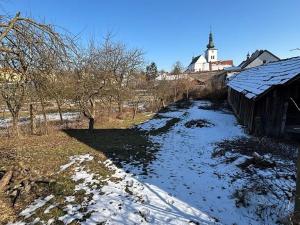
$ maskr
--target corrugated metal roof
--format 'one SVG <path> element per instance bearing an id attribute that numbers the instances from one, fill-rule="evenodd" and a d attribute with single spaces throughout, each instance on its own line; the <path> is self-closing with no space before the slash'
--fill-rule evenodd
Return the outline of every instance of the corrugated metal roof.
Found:
<path id="1" fill-rule="evenodd" d="M 261 66 L 251 68 L 243 71 L 236 75 L 233 79 L 229 81 L 228 86 L 234 89 L 239 92 L 243 93 L 247 98 L 252 99 L 257 97 L 262 94 L 275 85 L 282 85 L 295 77 L 300 74 L 300 57 L 291 58 L 274 62 L 269 63 Z"/>

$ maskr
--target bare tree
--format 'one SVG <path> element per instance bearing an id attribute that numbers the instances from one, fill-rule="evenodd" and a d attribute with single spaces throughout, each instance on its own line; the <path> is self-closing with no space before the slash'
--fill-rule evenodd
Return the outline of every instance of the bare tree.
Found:
<path id="1" fill-rule="evenodd" d="M 183 69 L 183 68 L 182 64 L 178 61 L 173 65 L 172 72 L 172 74 L 174 77 L 172 84 L 173 90 L 174 91 L 173 98 L 173 102 L 177 101 L 177 99 L 179 95 L 179 90 L 181 86 L 181 76 Z"/>
<path id="2" fill-rule="evenodd" d="M 133 80 L 132 81 L 130 87 L 130 101 L 133 111 L 132 119 L 135 119 L 136 116 L 139 108 L 142 104 L 146 104 L 147 100 L 146 92 L 149 80 L 148 79 L 146 74 L 146 76 L 141 72 L 136 73 Z"/>
<path id="3" fill-rule="evenodd" d="M 181 81 L 181 85 L 184 92 L 185 98 L 188 100 L 190 96 L 190 92 L 191 90 L 194 86 L 195 85 L 192 79 L 188 77 L 184 77 Z"/>
<path id="4" fill-rule="evenodd" d="M 182 73 L 183 71 L 183 67 L 181 62 L 180 61 L 176 61 L 174 65 L 173 64 L 172 72 L 170 72 L 174 75 L 178 75 Z"/>
<path id="5" fill-rule="evenodd" d="M 56 32 L 52 26 L 39 23 L 29 18 L 22 18 L 19 13 L 13 18 L 6 17 L 4 16 L 0 17 L 0 61 L 1 67 L 8 71 L 7 75 L 1 85 L 1 94 L 12 116 L 13 122 L 13 130 L 18 136 L 18 124 L 19 112 L 25 101 L 28 88 L 32 87 L 32 81 L 35 80 L 37 69 L 37 65 L 45 51 L 52 54 L 61 55 L 66 53 L 66 47 L 65 42 L 62 36 Z"/>
<path id="6" fill-rule="evenodd" d="M 60 71 L 56 72 L 54 77 L 50 77 L 48 88 L 49 88 L 49 94 L 50 98 L 54 100 L 57 106 L 60 118 L 60 121 L 63 122 L 63 116 L 62 109 L 63 105 L 67 103 L 68 101 L 72 99 L 72 89 L 71 74 L 67 71 L 62 70 L 64 71 Z"/>
<path id="7" fill-rule="evenodd" d="M 153 98 L 153 102 L 154 108 L 155 110 L 159 110 L 166 107 L 172 96 L 173 91 L 171 87 L 170 86 L 170 81 L 169 81 L 165 79 L 155 82 L 153 81 L 150 85 L 148 81 L 148 91 Z"/>
<path id="8" fill-rule="evenodd" d="M 100 53 L 99 49 L 96 47 L 94 42 L 91 42 L 89 46 L 88 50 L 82 52 L 77 61 L 77 65 L 75 69 L 76 80 L 74 85 L 75 99 L 79 106 L 84 116 L 89 119 L 89 131 L 93 132 L 95 122 L 96 98 L 100 96 L 104 92 L 104 88 L 107 82 L 107 74 L 102 70 L 101 65 L 102 56 Z"/>
<path id="9" fill-rule="evenodd" d="M 35 61 L 34 67 L 36 68 L 31 74 L 30 80 L 34 87 L 37 96 L 41 105 L 45 128 L 45 132 L 48 133 L 47 123 L 46 108 L 46 102 L 54 99 L 57 105 L 60 116 L 61 121 L 63 120 L 62 116 L 61 107 L 63 103 L 64 99 L 66 99 L 67 86 L 65 80 L 69 77 L 65 76 L 67 72 L 68 63 L 70 63 L 69 59 L 70 55 L 66 50 L 66 47 L 61 49 L 56 48 L 54 52 L 52 46 L 47 46 L 47 48 L 41 46 L 41 50 L 42 50 Z M 71 44 L 64 44 L 71 47 L 68 49 L 74 49 L 70 46 L 74 46 Z"/>
<path id="10" fill-rule="evenodd" d="M 138 70 L 140 70 L 144 62 L 143 57 L 143 52 L 139 49 L 127 49 L 126 45 L 121 43 L 113 42 L 109 34 L 105 39 L 104 43 L 101 49 L 102 61 L 101 65 L 104 72 L 109 75 L 109 80 L 108 80 L 110 88 L 113 91 L 115 99 L 118 105 L 118 110 L 120 114 L 123 112 L 123 107 L 124 101 L 130 97 L 130 84 L 134 78 L 134 76 Z"/>

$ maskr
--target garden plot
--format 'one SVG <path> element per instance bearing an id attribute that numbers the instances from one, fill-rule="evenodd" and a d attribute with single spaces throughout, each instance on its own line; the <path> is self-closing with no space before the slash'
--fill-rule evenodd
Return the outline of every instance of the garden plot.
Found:
<path id="1" fill-rule="evenodd" d="M 65 204 L 60 206 L 65 211 L 63 215 L 43 221 L 35 216 L 33 209 L 37 208 L 36 204 L 45 208 L 45 214 L 58 206 L 54 195 L 49 202 L 45 199 L 35 202 L 25 210 L 30 211 L 30 218 L 42 224 L 55 224 L 59 221 L 65 224 L 76 222 L 83 224 L 213 224 L 274 224 L 292 210 L 292 199 L 295 182 L 293 178 L 295 174 L 294 169 L 286 170 L 282 167 L 276 169 L 279 164 L 288 163 L 290 169 L 294 165 L 292 159 L 282 159 L 278 157 L 273 157 L 259 153 L 265 159 L 275 163 L 272 167 L 263 167 L 257 166 L 251 160 L 252 155 L 248 153 L 230 151 L 238 144 L 234 144 L 221 155 L 215 154 L 221 142 L 225 140 L 248 139 L 241 126 L 238 125 L 234 116 L 227 112 L 207 109 L 209 102 L 196 101 L 188 108 L 166 111 L 158 117 L 139 126 L 153 143 L 158 144 L 159 148 L 151 162 L 147 164 L 147 173 L 144 172 L 144 167 L 137 162 L 128 163 L 126 160 L 118 162 L 119 167 L 110 159 L 98 163 L 112 171 L 112 176 L 102 177 L 90 171 L 86 165 L 93 160 L 92 156 L 74 156 L 69 163 L 61 167 L 61 171 L 70 171 L 71 177 L 76 183 L 74 190 L 74 196 L 66 196 Z M 245 189 L 249 182 L 259 177 L 263 183 L 271 182 L 275 186 L 268 186 L 273 192 L 266 193 L 257 191 L 251 192 Z M 79 202 L 75 199 L 76 192 L 84 192 L 84 198 Z M 284 184 L 285 191 L 277 189 L 280 184 Z M 164 130 L 170 120 L 177 120 Z M 163 130 L 163 132 L 152 133 L 156 130 Z M 247 161 L 244 168 L 240 166 Z M 281 201 L 281 205 L 273 203 Z M 187 126 L 190 121 L 197 121 L 192 123 Z M 277 178 L 278 182 L 272 182 Z M 22 220 L 18 223 L 22 225 Z"/>

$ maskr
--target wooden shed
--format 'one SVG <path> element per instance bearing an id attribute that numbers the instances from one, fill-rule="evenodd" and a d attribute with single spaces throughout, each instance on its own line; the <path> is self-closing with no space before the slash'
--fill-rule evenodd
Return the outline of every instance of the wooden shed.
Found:
<path id="1" fill-rule="evenodd" d="M 275 137 L 283 137 L 291 133 L 300 135 L 300 112 L 298 107 L 300 104 L 300 57 L 295 57 L 266 64 L 245 70 L 235 75 L 228 83 L 228 101 L 240 122 L 247 127 L 248 131 L 257 135 L 263 135 Z"/>

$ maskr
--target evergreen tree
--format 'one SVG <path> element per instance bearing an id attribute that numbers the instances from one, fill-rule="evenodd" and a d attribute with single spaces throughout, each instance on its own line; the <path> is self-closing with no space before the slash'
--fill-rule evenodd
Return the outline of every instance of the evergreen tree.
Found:
<path id="1" fill-rule="evenodd" d="M 154 80 L 158 75 L 158 70 L 156 65 L 153 61 L 151 64 L 146 67 L 146 74 L 147 80 Z"/>

